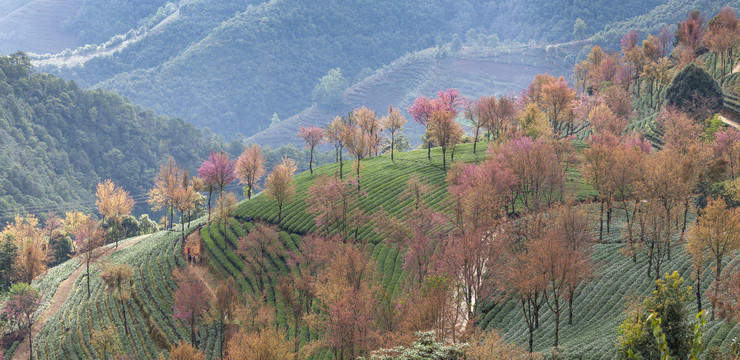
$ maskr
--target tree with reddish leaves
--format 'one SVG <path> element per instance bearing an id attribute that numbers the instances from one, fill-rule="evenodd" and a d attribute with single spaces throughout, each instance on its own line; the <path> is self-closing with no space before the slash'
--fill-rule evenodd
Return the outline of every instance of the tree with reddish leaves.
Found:
<path id="1" fill-rule="evenodd" d="M 456 117 L 459 112 L 460 108 L 464 104 L 464 99 L 461 95 L 459 90 L 455 89 L 448 89 L 446 90 L 440 90 L 437 94 L 437 98 L 434 100 L 438 101 L 438 109 L 442 109 L 451 113 Z"/>
<path id="2" fill-rule="evenodd" d="M 236 179 L 235 166 L 234 162 L 230 161 L 228 154 L 223 151 L 218 153 L 211 151 L 209 158 L 202 163 L 198 170 L 198 174 L 206 186 L 209 190 L 208 197 L 208 221 L 210 221 L 211 212 L 211 202 L 213 191 L 218 191 L 220 197 L 223 193 L 224 189 Z"/>
<path id="3" fill-rule="evenodd" d="M 378 266 L 370 257 L 368 253 L 352 244 L 343 244 L 334 240 L 326 239 L 321 247 L 325 249 L 325 254 L 316 254 L 328 260 L 322 262 L 326 265 L 318 269 L 315 285 L 316 297 L 319 301 L 317 305 L 321 310 L 310 324 L 323 333 L 325 342 L 334 352 L 339 359 L 353 359 L 359 356 L 367 356 L 370 349 L 376 347 L 378 335 L 374 323 L 374 311 L 376 300 L 381 289 L 374 271 Z"/>
<path id="4" fill-rule="evenodd" d="M 515 180 L 510 170 L 505 168 L 493 158 L 480 165 L 468 164 L 454 164 L 447 176 L 448 189 L 455 227 L 447 241 L 443 243 L 439 252 L 443 255 L 439 261 L 439 267 L 453 278 L 460 288 L 460 293 L 466 305 L 466 319 L 472 318 L 478 299 L 484 298 L 493 290 L 492 283 L 493 275 L 497 270 L 496 263 L 498 254 L 495 244 L 499 235 L 499 226 L 505 215 L 505 208 L 509 201 L 515 184 Z"/>
<path id="5" fill-rule="evenodd" d="M 642 50 L 639 45 L 640 33 L 636 30 L 631 30 L 629 33 L 624 35 L 621 40 L 621 49 L 624 57 L 631 71 L 634 80 L 638 80 L 645 63 L 645 59 Z M 639 94 L 639 86 L 638 88 L 638 96 Z"/>
<path id="6" fill-rule="evenodd" d="M 330 235 L 335 231 L 342 235 L 345 243 L 349 242 L 351 233 L 355 234 L 355 241 L 357 241 L 358 231 L 366 222 L 367 216 L 359 207 L 360 198 L 368 195 L 357 189 L 356 180 L 350 179 L 343 181 L 335 177 L 321 176 L 308 189 L 309 196 L 306 200 L 308 207 L 308 212 L 316 215 L 315 221 L 320 233 Z"/>
<path id="7" fill-rule="evenodd" d="M 433 100 L 421 96 L 416 98 L 413 104 L 407 110 L 412 116 L 413 120 L 424 127 L 426 132 L 428 133 L 429 125 L 429 120 L 432 112 L 436 110 L 436 106 Z M 431 162 L 431 142 L 427 134 L 427 140 L 428 158 Z"/>
<path id="8" fill-rule="evenodd" d="M 323 144 L 324 138 L 324 130 L 318 127 L 312 126 L 307 127 L 301 127 L 299 132 L 299 136 L 306 142 L 306 148 L 310 149 L 310 157 L 309 164 L 310 174 L 313 174 L 312 164 L 313 162 L 313 156 L 316 146 Z"/>
<path id="9" fill-rule="evenodd" d="M 589 123 L 591 123 L 594 133 L 602 133 L 607 132 L 617 137 L 621 135 L 627 125 L 627 118 L 620 118 L 606 105 L 602 104 L 593 108 L 590 112 L 588 118 Z"/>
<path id="10" fill-rule="evenodd" d="M 24 283 L 16 283 L 10 290 L 0 312 L 6 318 L 8 322 L 14 325 L 19 329 L 23 335 L 28 337 L 29 341 L 29 353 L 33 355 L 33 337 L 31 333 L 34 321 L 34 314 L 41 303 L 41 294 L 31 286 Z"/>
<path id="11" fill-rule="evenodd" d="M 717 15 L 709 22 L 706 34 L 703 40 L 708 49 L 718 54 L 721 60 L 721 76 L 724 77 L 727 73 L 725 69 L 725 61 L 730 55 L 732 51 L 740 41 L 740 24 L 734 10 L 729 7 L 723 7 Z"/>
<path id="12" fill-rule="evenodd" d="M 554 131 L 557 132 L 564 131 L 565 136 L 569 135 L 573 132 L 572 121 L 572 104 L 576 94 L 574 89 L 569 86 L 562 76 L 555 80 L 542 85 L 539 104 L 547 116 Z"/>
<path id="13" fill-rule="evenodd" d="M 374 138 L 360 129 L 352 126 L 346 126 L 343 136 L 345 147 L 350 154 L 355 158 L 357 181 L 357 187 L 360 188 L 360 180 L 361 160 L 371 155 L 375 145 L 375 141 Z"/>
<path id="14" fill-rule="evenodd" d="M 736 209 L 728 209 L 724 199 L 711 199 L 694 226 L 691 231 L 688 248 L 700 251 L 690 251 L 695 261 L 705 252 L 708 256 L 706 260 L 714 260 L 715 276 L 715 283 L 727 281 L 722 278 L 723 261 L 732 253 L 740 248 L 740 212 Z M 717 299 L 719 286 L 714 286 L 713 299 Z M 715 319 L 716 307 L 713 300 L 713 309 L 711 320 Z"/>
<path id="15" fill-rule="evenodd" d="M 563 205 L 556 209 L 555 216 L 552 225 L 552 232 L 555 236 L 559 236 L 562 241 L 561 245 L 565 248 L 567 260 L 569 264 L 567 275 L 565 279 L 566 287 L 565 299 L 567 299 L 569 311 L 568 318 L 568 324 L 573 324 L 573 298 L 578 287 L 593 276 L 593 264 L 591 260 L 591 246 L 593 242 L 593 237 L 591 234 L 591 227 L 586 214 L 583 210 L 571 204 L 572 205 Z"/>
<path id="16" fill-rule="evenodd" d="M 173 270 L 173 275 L 177 284 L 177 289 L 173 296 L 175 305 L 173 307 L 174 312 L 173 316 L 184 321 L 189 322 L 191 332 L 190 343 L 197 348 L 195 336 L 195 330 L 197 322 L 205 315 L 208 309 L 210 297 L 204 296 L 208 291 L 204 283 L 200 280 L 199 276 L 192 272 L 190 268 L 178 269 Z"/>
<path id="17" fill-rule="evenodd" d="M 473 130 L 473 136 L 474 144 L 473 153 L 476 154 L 477 148 L 477 144 L 479 137 L 480 130 L 484 125 L 484 119 L 481 115 L 479 111 L 479 103 L 482 99 L 486 99 L 484 97 L 480 99 L 475 101 L 465 101 L 464 110 L 464 118 L 472 125 L 470 126 Z"/>
<path id="18" fill-rule="evenodd" d="M 539 310 L 543 304 L 544 300 L 545 279 L 538 270 L 538 265 L 532 253 L 535 249 L 533 245 L 537 239 L 541 238 L 545 231 L 544 222 L 541 215 L 533 215 L 524 218 L 516 227 L 511 227 L 504 233 L 506 238 L 502 243 L 506 245 L 501 248 L 503 253 L 503 268 L 501 276 L 497 278 L 497 284 L 507 295 L 515 300 L 520 305 L 528 331 L 529 352 L 533 352 L 533 332 L 539 325 Z"/>
<path id="19" fill-rule="evenodd" d="M 488 153 L 498 159 L 506 168 L 510 169 L 517 180 L 514 195 L 511 199 L 512 213 L 516 212 L 515 205 L 520 199 L 528 210 L 538 211 L 543 206 L 551 205 L 560 199 L 564 186 L 565 174 L 553 141 L 541 139 L 533 140 L 528 137 L 517 137 L 499 145 L 493 144 L 489 145 Z"/>
<path id="20" fill-rule="evenodd" d="M 729 274 L 725 275 L 725 279 L 719 282 L 714 282 L 708 291 L 711 300 L 718 317 L 730 321 L 736 321 L 740 320 L 740 266 L 736 265 L 727 269 Z"/>
<path id="21" fill-rule="evenodd" d="M 562 233 L 562 229 L 552 229 L 544 236 L 533 240 L 528 246 L 528 252 L 535 264 L 535 270 L 533 276 L 542 276 L 544 285 L 543 290 L 545 301 L 554 316 L 555 325 L 554 330 L 554 346 L 557 350 L 559 343 L 559 326 L 560 316 L 565 306 L 564 301 L 568 288 L 568 280 L 573 274 L 575 270 L 570 254 L 569 250 L 564 242 L 565 235 Z"/>
<path id="22" fill-rule="evenodd" d="M 295 272 L 291 274 L 281 277 L 278 283 L 277 290 L 286 308 L 286 313 L 289 313 L 293 319 L 293 329 L 294 351 L 297 354 L 299 350 L 300 339 L 299 332 L 304 323 L 304 319 L 310 310 L 313 298 L 315 297 L 315 293 L 313 281 L 313 274 L 304 268 L 299 272 Z M 291 266 L 301 266 L 300 262 L 292 262 Z"/>
<path id="23" fill-rule="evenodd" d="M 443 166 L 443 171 L 446 171 L 446 152 L 448 148 L 453 147 L 461 141 L 463 133 L 461 126 L 455 121 L 454 113 L 446 110 L 438 110 L 431 113 L 428 131 L 430 138 L 434 140 L 436 144 L 442 148 Z"/>
<path id="24" fill-rule="evenodd" d="M 177 187 L 172 200 L 172 205 L 180 212 L 181 228 L 181 236 L 183 242 L 185 239 L 185 214 L 195 208 L 199 195 L 195 188 L 195 179 L 191 178 L 188 172 L 183 170 L 180 179 L 179 186 Z"/>
<path id="25" fill-rule="evenodd" d="M 264 282 L 267 274 L 270 261 L 270 253 L 275 253 L 278 249 L 276 244 L 279 238 L 277 230 L 273 227 L 266 224 L 256 223 L 253 229 L 246 236 L 239 239 L 238 246 L 238 250 L 239 254 L 245 257 L 246 262 L 249 266 L 245 267 L 245 272 L 248 272 L 253 273 L 256 279 L 259 293 L 265 292 L 265 286 Z M 244 273 L 245 277 L 250 274 Z"/>
<path id="26" fill-rule="evenodd" d="M 502 133 L 513 123 L 516 113 L 516 107 L 514 102 L 511 98 L 503 96 L 497 99 L 494 95 L 490 97 L 481 97 L 476 104 L 476 110 L 481 120 L 483 127 L 487 129 L 487 138 L 490 142 L 490 134 L 494 134 L 496 140 L 500 140 Z"/>
<path id="27" fill-rule="evenodd" d="M 618 147 L 614 149 L 614 158 L 613 167 L 610 175 L 614 188 L 616 201 L 620 201 L 625 212 L 626 226 L 623 230 L 623 237 L 626 236 L 628 247 L 626 251 L 627 255 L 631 256 L 633 262 L 637 262 L 637 256 L 635 226 L 636 212 L 638 209 L 640 200 L 636 193 L 635 189 L 642 175 L 645 157 L 651 150 L 651 145 L 645 140 L 634 134 L 632 137 L 628 138 Z"/>
<path id="28" fill-rule="evenodd" d="M 90 295 L 90 266 L 91 262 L 94 262 L 98 255 L 97 253 L 99 249 L 105 242 L 105 235 L 103 229 L 99 227 L 96 221 L 88 219 L 81 226 L 77 228 L 73 234 L 77 251 L 86 267 L 86 274 L 83 276 L 87 277 L 87 287 L 88 299 Z"/>
<path id="29" fill-rule="evenodd" d="M 343 149 L 345 144 L 343 135 L 345 132 L 345 127 L 348 126 L 347 122 L 342 118 L 336 116 L 326 127 L 324 134 L 326 143 L 331 144 L 335 147 L 335 161 L 340 163 L 339 174 L 340 179 L 343 178 L 343 161 L 342 157 Z"/>
<path id="30" fill-rule="evenodd" d="M 230 278 L 219 282 L 212 300 L 212 308 L 219 325 L 219 332 L 220 354 L 221 358 L 223 358 L 223 352 L 226 327 L 229 320 L 233 319 L 238 301 L 238 289 L 233 278 Z"/>
<path id="31" fill-rule="evenodd" d="M 583 151 L 584 161 L 581 170 L 585 180 L 597 191 L 598 195 L 597 199 L 600 203 L 599 230 L 599 242 L 603 241 L 604 227 L 604 217 L 605 205 L 607 208 L 607 217 L 610 219 L 612 201 L 611 201 L 614 190 L 611 173 L 615 167 L 614 150 L 618 145 L 616 138 L 608 132 L 607 134 L 589 137 L 589 147 Z M 607 233 L 610 232 L 609 225 L 610 221 L 607 221 Z"/>
<path id="32" fill-rule="evenodd" d="M 723 160 L 726 164 L 726 176 L 729 178 L 736 178 L 740 173 L 740 130 L 733 128 L 728 128 L 723 130 L 719 131 L 714 134 L 714 140 L 712 143 L 712 150 L 715 157 Z"/>
<path id="33" fill-rule="evenodd" d="M 694 10 L 689 13 L 686 20 L 678 23 L 677 30 L 675 34 L 676 41 L 681 49 L 677 49 L 683 62 L 687 63 L 696 58 L 696 52 L 702 43 L 706 30 L 706 21 L 703 14 L 698 10 Z"/>
<path id="34" fill-rule="evenodd" d="M 435 99 L 429 99 L 425 97 L 418 97 L 407 111 L 412 115 L 414 121 L 425 127 L 427 140 L 428 159 L 431 161 L 431 149 L 432 137 L 430 133 L 431 117 L 435 111 L 444 111 L 450 114 L 453 119 L 456 118 L 463 100 L 458 90 L 455 89 L 439 90 Z"/>
<path id="35" fill-rule="evenodd" d="M 235 165 L 235 173 L 241 184 L 245 184 L 244 194 L 247 199 L 251 199 L 252 191 L 258 189 L 258 182 L 265 174 L 265 168 L 264 166 L 265 160 L 260 146 L 256 144 L 252 144 L 247 146 L 242 154 L 238 158 Z"/>

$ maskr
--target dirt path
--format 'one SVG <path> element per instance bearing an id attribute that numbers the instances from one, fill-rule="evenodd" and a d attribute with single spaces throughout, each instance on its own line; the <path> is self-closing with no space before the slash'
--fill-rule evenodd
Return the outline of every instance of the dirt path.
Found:
<path id="1" fill-rule="evenodd" d="M 81 265 L 78 269 L 73 272 L 68 278 L 61 282 L 56 291 L 48 306 L 39 318 L 34 324 L 32 328 L 31 336 L 35 338 L 43 327 L 47 320 L 54 316 L 61 308 L 70 295 L 75 283 L 85 270 L 85 266 Z M 103 252 L 98 259 L 108 256 L 117 251 L 131 247 L 143 239 L 149 236 L 149 234 L 139 236 L 119 245 L 118 248 L 113 247 L 109 247 L 103 250 Z M 17 348 L 12 357 L 13 360 L 22 360 L 29 359 L 29 351 L 28 338 L 26 338 Z"/>
<path id="2" fill-rule="evenodd" d="M 187 254 L 186 249 L 190 249 L 191 254 L 201 257 L 201 240 L 199 231 L 195 231 L 187 236 L 185 243 L 183 247 L 182 255 L 185 260 L 187 260 Z M 188 268 L 197 275 L 204 284 L 211 295 L 215 294 L 212 284 L 214 283 L 213 278 L 207 268 L 201 264 L 190 263 Z"/>
<path id="3" fill-rule="evenodd" d="M 726 117 L 722 114 L 720 114 L 719 117 L 724 123 L 730 126 L 734 127 L 739 130 L 740 130 L 740 124 L 739 124 L 733 120 L 730 119 Z"/>

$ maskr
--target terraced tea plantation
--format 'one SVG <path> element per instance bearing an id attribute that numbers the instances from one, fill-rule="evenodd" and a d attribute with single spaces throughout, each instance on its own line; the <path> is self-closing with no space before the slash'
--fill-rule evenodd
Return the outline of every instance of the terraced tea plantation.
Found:
<path id="1" fill-rule="evenodd" d="M 97 267 L 92 272 L 92 298 L 87 300 L 84 278 L 78 280 L 69 299 L 55 316 L 49 320 L 35 340 L 36 354 L 40 359 L 101 357 L 91 345 L 91 333 L 106 324 L 115 324 L 124 349 L 135 358 L 155 359 L 172 344 L 190 336 L 187 327 L 172 316 L 173 294 L 176 287 L 171 275 L 173 268 L 184 266 L 180 230 L 159 232 L 131 247 L 115 253 L 106 260 L 110 263 L 128 263 L 134 267 L 134 291 L 125 308 L 129 318 L 127 335 L 124 329 L 120 304 L 106 292 Z M 580 288 L 574 300 L 574 325 L 567 325 L 566 315 L 561 324 L 561 348 L 574 359 L 612 359 L 624 305 L 630 298 L 643 298 L 653 290 L 653 281 L 646 276 L 646 257 L 642 253 L 634 264 L 620 252 L 624 211 L 615 209 L 610 232 L 601 244 L 594 245 L 595 279 Z M 362 188 L 368 195 L 360 200 L 360 207 L 370 214 L 381 207 L 402 218 L 411 199 L 399 203 L 398 197 L 410 175 L 416 174 L 436 188 L 424 199 L 436 210 L 445 210 L 445 173 L 441 170 L 441 149 L 433 149 L 433 161 L 428 161 L 425 149 L 398 154 L 395 164 L 386 155 L 363 160 L 361 172 Z M 259 291 L 256 268 L 237 253 L 239 239 L 253 229 L 253 224 L 245 219 L 277 223 L 277 206 L 271 198 L 262 194 L 241 203 L 232 218 L 225 221 L 217 219 L 200 228 L 205 262 L 217 278 L 234 277 L 242 294 L 253 294 Z M 306 211 L 307 189 L 320 174 L 335 174 L 339 169 L 338 163 L 316 167 L 314 176 L 305 172 L 295 177 L 297 195 L 285 205 L 278 238 L 268 252 L 267 273 L 264 282 L 266 301 L 275 308 L 276 327 L 284 333 L 292 334 L 292 322 L 276 289 L 280 276 L 301 271 L 287 263 L 288 253 L 301 253 L 302 236 L 315 229 L 314 216 Z M 399 294 L 404 275 L 403 253 L 386 245 L 369 224 L 359 230 L 359 239 L 366 242 L 366 250 L 377 263 L 379 276 L 388 297 Z M 508 340 L 524 346 L 527 340 L 527 331 L 518 304 L 498 296 L 482 304 L 482 313 L 477 323 L 484 329 L 501 329 Z M 710 344 L 725 348 L 739 330 L 737 325 L 711 320 L 707 325 L 706 338 Z M 552 314 L 544 306 L 541 311 L 540 328 L 535 331 L 535 351 L 548 351 L 553 339 Z M 673 259 L 663 265 L 661 273 L 677 270 L 692 285 L 689 274 L 689 260 L 681 244 L 674 244 Z M 216 329 L 208 324 L 199 326 L 198 340 L 210 360 L 220 352 Z M 80 265 L 73 260 L 51 270 L 47 278 L 39 282 L 39 288 L 53 288 Z M 582 199 L 593 195 L 593 190 L 583 182 L 577 169 L 567 173 L 569 190 Z M 462 144 L 456 151 L 455 161 L 481 161 L 485 155 L 484 149 L 472 155 L 472 144 Z M 304 326 L 299 332 L 301 346 L 317 338 L 318 334 Z M 584 204 L 591 216 L 594 234 L 598 232 L 597 205 Z M 335 358 L 329 350 L 323 350 L 310 358 L 324 360 Z M 701 288 L 706 289 L 711 282 L 712 273 L 708 267 Z M 352 176 L 354 170 L 349 161 L 344 164 L 344 176 Z M 205 222 L 201 219 L 187 228 L 186 233 L 195 230 Z M 576 148 L 583 148 L 584 142 L 575 142 Z M 486 149 L 485 142 L 477 148 Z"/>
<path id="2" fill-rule="evenodd" d="M 105 291 L 105 286 L 100 277 L 100 268 L 96 266 L 91 267 L 91 298 L 87 299 L 86 278 L 80 277 L 76 283 L 70 296 L 56 315 L 49 319 L 34 341 L 34 357 L 40 359 L 72 359 L 103 358 L 102 354 L 98 354 L 91 344 L 91 334 L 108 324 L 115 324 L 121 344 L 126 353 L 138 359 L 155 359 L 172 344 L 190 337 L 186 327 L 172 316 L 174 303 L 172 295 L 176 287 L 171 274 L 174 269 L 185 265 L 181 252 L 182 243 L 179 228 L 172 232 L 161 231 L 150 236 L 132 247 L 118 251 L 107 257 L 105 261 L 110 264 L 123 263 L 130 264 L 134 269 L 131 299 L 125 303 L 128 320 L 128 336 L 124 328 L 120 303 Z M 201 346 L 209 356 L 220 351 L 214 327 L 201 326 L 198 336 Z M 186 231 L 192 231 L 204 221 L 200 220 L 193 223 Z"/>
<path id="3" fill-rule="evenodd" d="M 567 308 L 561 316 L 560 333 L 560 350 L 572 359 L 615 359 L 615 346 L 618 336 L 618 327 L 625 317 L 623 313 L 626 304 L 632 299 L 643 299 L 655 290 L 654 277 L 648 278 L 646 274 L 647 258 L 644 252 L 639 253 L 636 264 L 620 252 L 624 246 L 621 242 L 621 230 L 624 217 L 623 210 L 616 210 L 610 234 L 605 234 L 603 243 L 594 245 L 593 261 L 597 266 L 594 280 L 580 287 L 574 298 L 573 309 L 573 325 L 567 325 Z M 521 305 L 512 301 L 490 302 L 483 306 L 483 314 L 478 323 L 482 328 L 502 330 L 507 339 L 525 347 L 528 340 L 528 330 L 523 318 Z M 707 320 L 705 338 L 708 348 L 714 346 L 726 350 L 740 330 L 740 325 L 719 320 L 711 321 Z M 686 280 L 685 284 L 694 287 L 695 283 L 691 277 L 690 257 L 685 253 L 682 243 L 673 242 L 672 259 L 665 262 L 661 267 L 661 274 L 677 271 Z M 553 345 L 554 323 L 553 313 L 543 304 L 540 316 L 540 327 L 534 333 L 534 351 L 548 352 Z M 707 265 L 702 282 L 703 293 L 714 279 L 711 265 Z M 587 205 L 593 215 L 594 235 L 598 239 L 598 209 L 593 205 Z M 691 312 L 696 313 L 696 301 L 692 296 Z M 704 295 L 702 302 L 707 307 L 710 303 Z"/>

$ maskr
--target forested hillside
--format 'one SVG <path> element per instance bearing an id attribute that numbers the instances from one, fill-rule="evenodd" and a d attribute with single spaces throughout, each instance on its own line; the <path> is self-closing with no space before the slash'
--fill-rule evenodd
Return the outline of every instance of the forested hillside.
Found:
<path id="1" fill-rule="evenodd" d="M 95 184 L 109 178 L 126 189 L 140 205 L 137 212 L 148 211 L 145 196 L 160 164 L 170 155 L 193 170 L 211 148 L 220 149 L 222 142 L 216 137 L 206 134 L 181 120 L 159 116 L 152 112 L 133 105 L 119 96 L 104 90 L 83 90 L 75 84 L 48 74 L 32 73 L 28 59 L 23 53 L 0 58 L 0 161 L 3 167 L 0 182 L 0 219 L 4 223 L 16 213 L 33 213 L 40 214 L 51 211 L 89 210 L 93 208 Z"/>
<path id="2" fill-rule="evenodd" d="M 333 68 L 341 68 L 344 77 L 351 83 L 407 53 L 459 39 L 497 43 L 511 40 L 523 42 L 556 43 L 586 37 L 602 29 L 606 23 L 629 18 L 646 12 L 662 2 L 658 1 L 630 1 L 615 14 L 613 7 L 601 2 L 574 3 L 563 1 L 468 1 L 459 3 L 446 0 L 401 2 L 389 1 L 367 3 L 355 1 L 336 2 L 332 1 L 304 2 L 292 0 L 273 1 L 246 6 L 244 2 L 194 0 L 166 6 L 142 22 L 148 24 L 115 40 L 115 44 L 130 40 L 120 51 L 92 59 L 81 65 L 86 57 L 65 63 L 65 56 L 42 60 L 46 64 L 42 69 L 73 79 L 85 87 L 101 86 L 118 92 L 135 102 L 169 115 L 176 116 L 229 137 L 238 132 L 248 136 L 268 127 L 275 112 L 282 120 L 313 104 L 311 93 L 320 78 Z M 579 17 L 586 24 L 584 29 L 574 32 L 574 24 Z M 88 21 L 84 33 L 97 29 L 97 21 Z"/>

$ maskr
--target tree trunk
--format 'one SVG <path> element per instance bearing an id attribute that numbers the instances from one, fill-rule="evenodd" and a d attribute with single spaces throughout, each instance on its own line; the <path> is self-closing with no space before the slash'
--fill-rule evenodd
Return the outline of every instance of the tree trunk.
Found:
<path id="1" fill-rule="evenodd" d="M 90 289 L 90 276 L 89 272 L 90 260 L 91 253 L 88 253 L 86 261 L 86 270 L 87 284 L 87 288 L 88 300 L 90 297 L 91 292 Z"/>
<path id="2" fill-rule="evenodd" d="M 174 206 L 172 205 L 169 206 L 170 214 L 170 220 L 169 224 L 170 230 L 171 232 L 173 229 L 173 224 L 174 210 Z M 209 206 L 210 204 L 210 199 L 209 201 Z M 209 213 L 210 215 L 210 210 Z"/>
<path id="3" fill-rule="evenodd" d="M 702 312 L 701 291 L 701 266 L 697 266 L 697 272 L 696 291 L 696 295 L 698 312 Z"/>
<path id="4" fill-rule="evenodd" d="M 607 228 L 607 234 L 610 234 L 610 225 L 612 217 L 612 212 L 613 208 L 610 200 L 608 203 L 607 210 L 607 222 L 606 220 Z"/>
<path id="5" fill-rule="evenodd" d="M 569 315 L 568 324 L 571 325 L 572 325 L 573 321 L 573 302 L 574 290 L 569 290 Z"/>
<path id="6" fill-rule="evenodd" d="M 716 275 L 715 279 L 714 296 L 715 301 L 712 301 L 712 311 L 711 320 L 715 320 L 715 311 L 716 313 L 715 303 L 718 296 L 719 284 L 721 276 L 722 266 L 722 259 L 723 258 L 719 257 L 716 260 Z"/>
<path id="7" fill-rule="evenodd" d="M 282 216 L 281 218 L 282 212 L 282 202 L 280 202 L 278 203 L 279 209 L 278 224 L 281 222 Z"/>
<path id="8" fill-rule="evenodd" d="M 600 211 L 600 222 L 599 237 L 599 241 L 600 243 L 603 242 L 603 233 L 604 221 L 603 217 L 604 213 L 604 207 L 605 199 L 603 199 L 601 200 Z"/>
<path id="9" fill-rule="evenodd" d="M 127 324 L 127 319 L 126 315 L 125 304 L 123 300 L 121 300 L 122 310 L 124 322 L 124 327 L 126 335 L 128 335 L 129 334 Z"/>
<path id="10" fill-rule="evenodd" d="M 358 186 L 357 184 L 358 192 L 361 188 L 360 179 L 360 171 L 361 161 L 358 157 L 357 162 L 357 168 L 356 170 L 357 174 L 357 178 Z"/>
<path id="11" fill-rule="evenodd" d="M 391 150 L 390 148 L 391 154 L 391 159 L 394 164 L 394 136 L 392 132 L 391 134 Z M 297 351 L 296 352 L 297 354 Z"/>
<path id="12" fill-rule="evenodd" d="M 474 155 L 476 154 L 476 150 L 478 138 L 479 132 L 479 127 L 476 127 L 474 142 L 474 150 L 473 148 Z"/>
<path id="13" fill-rule="evenodd" d="M 343 179 L 343 162 L 342 153 L 342 149 L 340 149 L 339 154 L 339 159 L 340 167 L 339 174 L 340 180 Z"/>
<path id="14" fill-rule="evenodd" d="M 685 238 L 685 233 L 687 225 L 687 218 L 689 210 L 689 197 L 685 198 L 684 207 L 683 221 L 680 239 L 682 243 L 683 242 Z"/>
<path id="15" fill-rule="evenodd" d="M 559 341 L 559 318 L 560 314 L 559 303 L 557 295 L 555 297 L 555 303 L 557 311 L 554 312 L 555 318 L 555 325 L 554 336 L 555 334 L 554 342 L 554 346 L 556 350 L 558 349 Z"/>
<path id="16" fill-rule="evenodd" d="M 183 243 L 184 243 L 185 239 L 184 234 L 184 213 L 185 212 L 181 211 L 181 235 Z"/>
<path id="17" fill-rule="evenodd" d="M 647 275 L 649 279 L 651 276 L 651 272 L 653 257 L 653 245 L 651 243 L 650 248 L 648 251 L 648 260 Z"/>
<path id="18" fill-rule="evenodd" d="M 431 142 L 428 138 L 427 140 L 428 157 L 429 162 L 430 160 L 431 162 Z"/>
<path id="19" fill-rule="evenodd" d="M 310 152 L 310 157 L 309 164 L 310 174 L 313 174 L 312 164 L 314 149 L 314 147 L 311 147 Z"/>
<path id="20" fill-rule="evenodd" d="M 443 171 L 446 171 L 446 148 L 444 147 L 442 147 L 443 161 Z"/>
<path id="21" fill-rule="evenodd" d="M 194 314 L 191 314 L 190 323 L 191 321 L 191 345 L 196 348 L 197 348 L 197 345 L 195 345 L 195 341 L 194 324 L 195 318 Z"/>
<path id="22" fill-rule="evenodd" d="M 213 190 L 211 189 L 209 189 L 208 196 L 208 200 L 207 204 L 208 208 L 208 214 L 207 221 L 210 222 L 210 219 L 212 210 L 211 205 L 211 201 Z"/>

